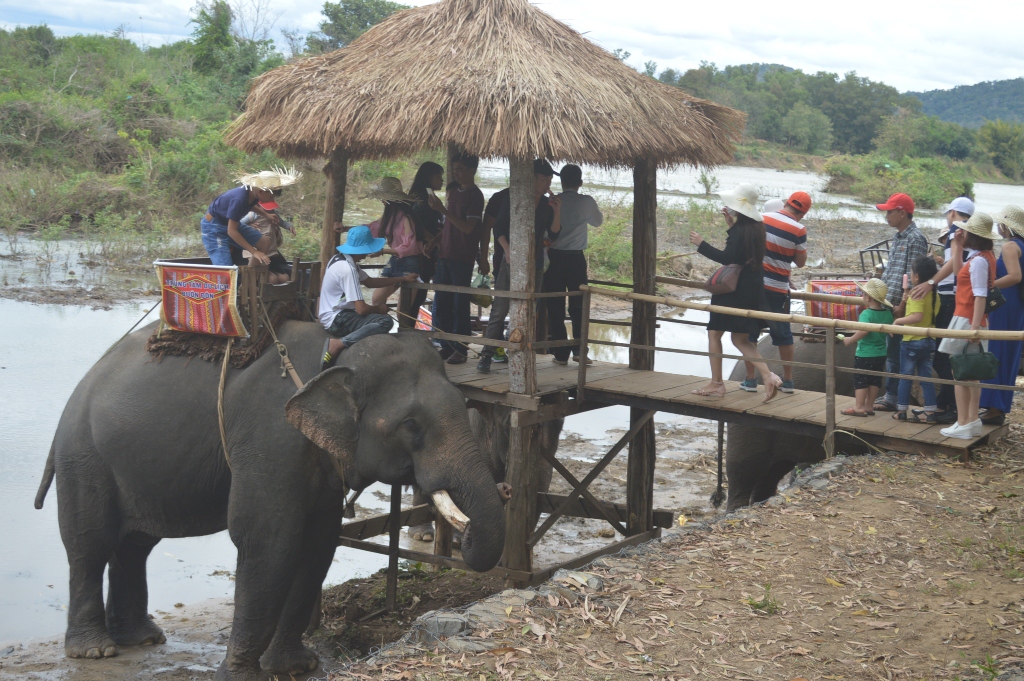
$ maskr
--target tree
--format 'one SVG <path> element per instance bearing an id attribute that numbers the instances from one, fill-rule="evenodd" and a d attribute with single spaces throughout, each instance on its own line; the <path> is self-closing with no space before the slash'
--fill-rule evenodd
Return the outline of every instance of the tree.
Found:
<path id="1" fill-rule="evenodd" d="M 306 39 L 307 50 L 314 53 L 322 53 L 339 49 L 349 44 L 371 27 L 397 11 L 408 9 L 408 6 L 386 0 L 340 0 L 336 2 L 325 2 L 322 13 L 326 19 L 319 24 L 319 33 L 310 34 Z"/>
<path id="2" fill-rule="evenodd" d="M 644 73 L 649 77 L 654 78 L 657 70 L 657 64 L 654 60 L 645 62 L 644 67 Z"/>
<path id="3" fill-rule="evenodd" d="M 980 129 L 978 133 L 978 141 L 996 166 L 1008 176 L 1015 179 L 1019 178 L 1024 170 L 1024 124 L 999 120 L 986 122 Z"/>
<path id="4" fill-rule="evenodd" d="M 223 60 L 222 53 L 235 45 L 231 29 L 233 16 L 231 8 L 225 0 L 213 0 L 207 3 L 198 2 L 193 9 L 194 14 L 190 21 L 196 27 L 193 31 L 193 51 L 195 55 L 194 67 L 200 72 L 209 73 L 219 68 Z"/>
<path id="5" fill-rule="evenodd" d="M 631 56 L 631 53 L 621 48 L 616 48 L 612 53 L 617 59 L 623 62 Z"/>
<path id="6" fill-rule="evenodd" d="M 812 154 L 828 151 L 832 144 L 832 124 L 828 117 L 818 109 L 811 107 L 804 103 L 798 101 L 781 121 L 781 129 L 787 143 L 807 153 Z"/>

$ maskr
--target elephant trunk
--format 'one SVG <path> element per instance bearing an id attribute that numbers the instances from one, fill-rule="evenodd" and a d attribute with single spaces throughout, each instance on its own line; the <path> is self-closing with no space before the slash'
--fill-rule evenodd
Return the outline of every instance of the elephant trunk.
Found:
<path id="1" fill-rule="evenodd" d="M 473 437 L 462 437 L 455 447 L 446 447 L 442 456 L 448 464 L 435 463 L 424 467 L 426 479 L 419 479 L 421 488 L 432 496 L 437 511 L 452 525 L 463 532 L 461 552 L 463 559 L 471 569 L 482 572 L 489 570 L 496 566 L 504 550 L 505 526 L 505 511 L 493 474 L 480 453 Z M 451 466 L 450 461 L 462 462 L 454 471 Z"/>

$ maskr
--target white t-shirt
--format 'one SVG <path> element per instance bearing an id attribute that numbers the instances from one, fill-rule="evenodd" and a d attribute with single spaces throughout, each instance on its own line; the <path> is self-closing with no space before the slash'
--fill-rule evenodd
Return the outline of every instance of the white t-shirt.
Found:
<path id="1" fill-rule="evenodd" d="M 321 288 L 318 315 L 319 320 L 326 330 L 330 328 L 338 312 L 344 309 L 354 309 L 356 300 L 363 300 L 363 294 L 359 284 L 369 277 L 355 262 L 348 254 L 343 257 L 335 256 L 329 264 Z"/>
<path id="2" fill-rule="evenodd" d="M 970 277 L 973 294 L 977 297 L 987 297 L 989 290 L 989 263 L 987 259 L 983 257 L 972 257 L 980 252 L 969 248 L 968 252 Z"/>

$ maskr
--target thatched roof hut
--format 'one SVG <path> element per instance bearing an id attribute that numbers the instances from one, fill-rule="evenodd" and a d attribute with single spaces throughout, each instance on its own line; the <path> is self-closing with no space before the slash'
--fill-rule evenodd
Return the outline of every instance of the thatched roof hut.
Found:
<path id="1" fill-rule="evenodd" d="M 524 0 L 443 0 L 394 14 L 343 49 L 274 69 L 256 80 L 246 101 L 246 110 L 229 132 L 229 142 L 252 153 L 269 147 L 286 157 L 326 157 L 335 149 L 345 149 L 351 158 L 393 157 L 454 143 L 483 157 L 546 158 L 613 166 L 631 165 L 638 158 L 661 164 L 717 165 L 731 159 L 732 145 L 742 132 L 743 115 L 735 110 L 693 97 L 635 71 L 569 27 Z"/>

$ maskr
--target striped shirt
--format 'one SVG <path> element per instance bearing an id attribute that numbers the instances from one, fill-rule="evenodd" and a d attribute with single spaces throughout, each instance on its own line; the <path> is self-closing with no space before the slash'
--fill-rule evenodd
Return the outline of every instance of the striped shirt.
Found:
<path id="1" fill-rule="evenodd" d="M 790 275 L 795 255 L 806 250 L 806 229 L 797 221 L 790 216 L 780 211 L 762 214 L 766 234 L 765 254 L 763 263 L 765 288 L 775 292 L 788 293 L 790 286 Z"/>

